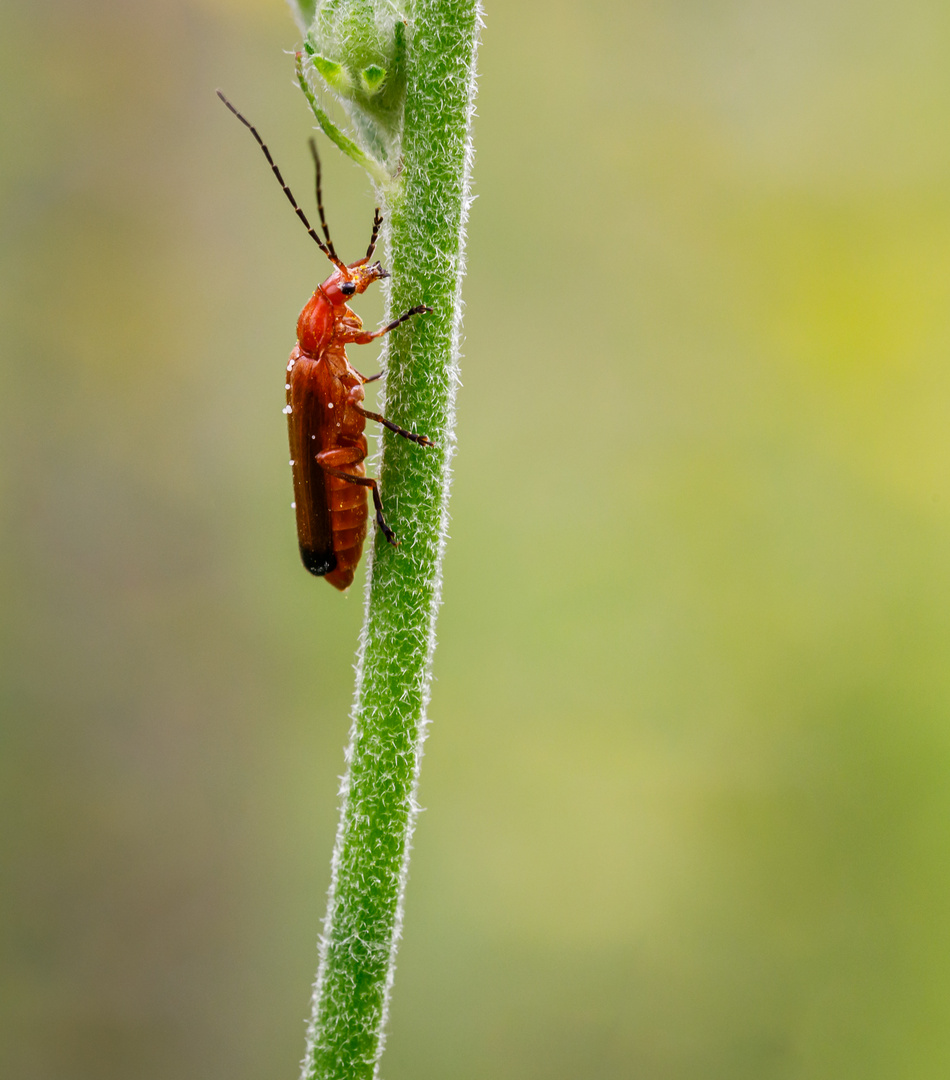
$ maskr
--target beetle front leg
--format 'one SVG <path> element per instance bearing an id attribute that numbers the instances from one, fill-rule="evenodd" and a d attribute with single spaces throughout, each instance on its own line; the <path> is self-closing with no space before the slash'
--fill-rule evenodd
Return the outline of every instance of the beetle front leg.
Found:
<path id="1" fill-rule="evenodd" d="M 374 332 L 361 331 L 346 335 L 343 343 L 367 344 L 380 337 L 390 332 L 413 316 L 424 313 L 430 313 L 434 310 L 426 305 L 417 305 L 386 326 Z"/>

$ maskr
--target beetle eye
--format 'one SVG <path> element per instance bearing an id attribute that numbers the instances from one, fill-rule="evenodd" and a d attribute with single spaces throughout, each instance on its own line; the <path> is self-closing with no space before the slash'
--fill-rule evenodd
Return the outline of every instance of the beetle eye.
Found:
<path id="1" fill-rule="evenodd" d="M 352 296 L 356 290 L 356 285 L 352 282 L 342 282 L 340 286 L 340 292 L 345 296 Z"/>

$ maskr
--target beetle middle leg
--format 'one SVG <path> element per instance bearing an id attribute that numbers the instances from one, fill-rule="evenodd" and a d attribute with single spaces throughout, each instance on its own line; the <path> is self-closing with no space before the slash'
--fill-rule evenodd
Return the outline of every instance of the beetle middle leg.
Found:
<path id="1" fill-rule="evenodd" d="M 432 447 L 435 445 L 424 435 L 415 433 L 401 427 L 388 419 L 381 414 L 364 409 L 360 403 L 363 399 L 361 386 L 354 386 L 349 390 L 347 398 L 347 405 L 365 418 L 376 421 L 395 433 L 422 446 Z"/>
<path id="2" fill-rule="evenodd" d="M 433 443 L 424 435 L 414 433 L 397 425 L 380 414 L 366 410 L 354 403 L 353 407 L 363 416 L 379 423 L 395 433 L 422 446 L 433 447 Z"/>

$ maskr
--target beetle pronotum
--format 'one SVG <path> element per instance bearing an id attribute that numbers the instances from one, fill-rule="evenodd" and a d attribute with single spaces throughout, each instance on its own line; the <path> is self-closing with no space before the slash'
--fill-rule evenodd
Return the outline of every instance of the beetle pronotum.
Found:
<path id="1" fill-rule="evenodd" d="M 367 444 L 364 433 L 366 418 L 379 422 L 397 434 L 423 446 L 433 446 L 427 436 L 415 434 L 362 407 L 364 385 L 380 376 L 364 377 L 350 365 L 345 350 L 347 344 L 369 344 L 415 315 L 433 310 L 420 303 L 376 332 L 364 332 L 360 318 L 346 305 L 348 300 L 388 274 L 378 262 L 370 264 L 383 220 L 377 207 L 366 256 L 347 266 L 337 256 L 327 227 L 322 200 L 320 162 L 314 139 L 309 140 L 316 170 L 316 202 L 325 241 L 319 237 L 297 202 L 256 128 L 217 90 L 219 98 L 253 135 L 294 211 L 313 240 L 334 265 L 334 271 L 315 291 L 297 321 L 297 341 L 286 369 L 287 414 L 299 549 L 305 568 L 342 591 L 351 584 L 361 555 L 367 527 L 367 488 L 372 492 L 378 526 L 392 545 L 399 544 L 385 520 L 377 481 L 364 475 Z"/>

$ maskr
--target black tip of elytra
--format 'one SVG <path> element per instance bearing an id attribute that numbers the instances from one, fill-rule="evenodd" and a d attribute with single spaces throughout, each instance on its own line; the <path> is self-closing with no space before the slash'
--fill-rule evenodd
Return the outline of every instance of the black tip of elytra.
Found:
<path id="1" fill-rule="evenodd" d="M 336 568 L 337 560 L 334 552 L 314 551 L 301 547 L 300 552 L 302 563 L 311 574 L 320 577 L 324 576 Z"/>

